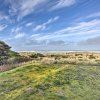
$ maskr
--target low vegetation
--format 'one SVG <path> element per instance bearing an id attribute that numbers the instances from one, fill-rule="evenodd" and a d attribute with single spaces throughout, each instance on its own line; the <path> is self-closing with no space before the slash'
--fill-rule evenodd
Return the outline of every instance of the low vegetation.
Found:
<path id="1" fill-rule="evenodd" d="M 48 54 L 50 53 L 45 54 L 29 52 L 23 52 L 17 53 L 13 51 L 10 50 L 10 47 L 3 42 L 0 42 L 0 100 L 50 100 L 100 100 L 100 54 L 98 53 L 92 53 L 82 52 L 78 53 L 72 52 L 74 53 Z"/>
<path id="2" fill-rule="evenodd" d="M 5 43 L 1 41 L 0 42 L 0 71 L 4 71 L 12 69 L 17 67 L 21 65 L 21 63 L 26 62 L 31 60 L 32 59 L 24 56 L 21 56 L 19 53 L 12 51 L 10 46 L 9 46 Z"/>
<path id="3" fill-rule="evenodd" d="M 29 62 L 31 63 L 26 63 L 26 64 L 18 68 L 14 69 L 10 71 L 4 72 L 0 74 L 0 100 L 41 100 L 99 100 L 100 98 L 100 70 L 99 66 L 88 66 L 68 64 L 51 64 L 35 63 Z"/>

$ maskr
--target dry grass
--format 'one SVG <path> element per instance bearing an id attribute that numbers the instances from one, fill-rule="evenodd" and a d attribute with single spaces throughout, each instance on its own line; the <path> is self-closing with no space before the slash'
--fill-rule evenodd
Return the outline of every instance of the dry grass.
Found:
<path id="1" fill-rule="evenodd" d="M 25 58 L 23 59 L 27 58 L 31 60 L 30 61 L 34 62 L 49 64 L 58 64 L 56 63 L 60 64 L 58 63 L 67 64 L 77 64 L 81 65 L 79 64 L 84 65 L 100 65 L 100 53 L 96 53 L 84 52 L 75 52 L 67 53 L 53 54 L 54 53 L 50 54 L 42 54 L 42 57 L 41 54 L 38 54 L 38 55 L 34 53 L 30 52 L 22 52 L 19 54 Z M 23 61 L 21 63 L 21 60 L 19 64 L 19 62 L 7 64 L 2 64 L 4 65 L 0 66 L 0 71 L 4 71 L 18 67 L 24 63 L 26 63 L 30 60 L 27 60 Z"/>
<path id="2" fill-rule="evenodd" d="M 41 100 L 99 100 L 100 98 L 100 86 L 99 88 L 100 80 L 100 68 L 97 66 L 93 66 L 68 64 L 60 64 L 62 63 L 51 64 L 53 63 L 47 64 L 42 63 L 38 62 L 32 61 L 27 63 L 26 63 L 22 66 L 18 68 L 5 72 L 1 73 L 0 76 L 0 100 Z"/>

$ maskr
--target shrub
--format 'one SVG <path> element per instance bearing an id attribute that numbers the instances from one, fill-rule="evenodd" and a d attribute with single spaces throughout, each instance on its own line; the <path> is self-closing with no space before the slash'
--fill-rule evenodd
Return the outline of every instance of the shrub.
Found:
<path id="1" fill-rule="evenodd" d="M 44 57 L 44 55 L 40 53 L 36 53 L 29 56 L 32 58 Z"/>
<path id="2" fill-rule="evenodd" d="M 75 54 L 75 56 L 83 56 L 83 54 Z"/>
<path id="3" fill-rule="evenodd" d="M 57 79 L 53 81 L 53 82 L 55 86 L 62 85 L 63 85 L 63 82 L 60 80 Z"/>
<path id="4" fill-rule="evenodd" d="M 95 57 L 92 53 L 92 55 L 89 55 L 89 59 L 95 59 Z"/>

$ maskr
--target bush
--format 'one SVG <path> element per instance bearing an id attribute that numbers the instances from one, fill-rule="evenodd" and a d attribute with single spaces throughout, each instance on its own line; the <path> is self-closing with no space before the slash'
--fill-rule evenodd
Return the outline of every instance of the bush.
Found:
<path id="1" fill-rule="evenodd" d="M 95 56 L 93 54 L 89 56 L 89 59 L 95 59 Z"/>
<path id="2" fill-rule="evenodd" d="M 11 51 L 8 53 L 10 57 L 16 57 L 20 56 L 17 52 Z"/>
<path id="3" fill-rule="evenodd" d="M 83 56 L 83 54 L 75 54 L 75 56 Z"/>
<path id="4" fill-rule="evenodd" d="M 29 56 L 32 58 L 35 58 L 44 57 L 44 55 L 40 53 L 36 53 Z"/>

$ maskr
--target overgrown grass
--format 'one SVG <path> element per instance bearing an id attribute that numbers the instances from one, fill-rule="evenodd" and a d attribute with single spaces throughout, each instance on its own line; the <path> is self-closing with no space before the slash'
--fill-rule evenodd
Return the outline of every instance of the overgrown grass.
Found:
<path id="1" fill-rule="evenodd" d="M 0 73 L 0 100 L 100 100 L 100 67 L 98 66 L 91 66 L 68 64 L 50 64 L 32 63 L 27 63 L 27 64 L 19 68 L 14 69 L 6 72 Z"/>

